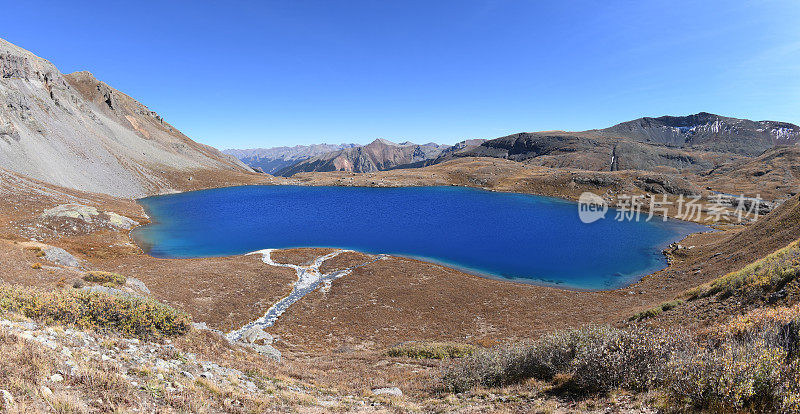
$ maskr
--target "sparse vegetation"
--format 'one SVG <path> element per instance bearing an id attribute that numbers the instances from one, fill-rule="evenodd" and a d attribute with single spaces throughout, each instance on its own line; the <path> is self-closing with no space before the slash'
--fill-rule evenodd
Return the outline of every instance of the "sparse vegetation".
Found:
<path id="1" fill-rule="evenodd" d="M 444 372 L 445 387 L 456 392 L 463 391 L 476 386 L 502 386 L 521 382 L 530 378 L 547 381 L 553 380 L 557 376 L 568 376 L 567 387 L 586 392 L 607 391 L 617 387 L 639 390 L 647 388 L 660 362 L 681 344 L 667 340 L 668 335 L 662 332 L 642 330 L 628 331 L 602 326 L 556 332 L 533 342 L 506 345 L 487 350 L 481 350 L 459 362 L 448 366 Z"/>
<path id="2" fill-rule="evenodd" d="M 105 400 L 115 405 L 119 405 L 130 401 L 132 397 L 133 388 L 127 380 L 121 376 L 117 369 L 107 364 L 93 362 L 82 366 L 79 371 L 69 377 L 69 383 L 74 386 L 80 386 L 101 392 Z"/>
<path id="3" fill-rule="evenodd" d="M 689 300 L 693 300 L 718 294 L 727 297 L 737 294 L 743 294 L 746 298 L 751 299 L 772 292 L 778 291 L 800 274 L 800 248 L 797 240 L 783 248 L 761 259 L 750 264 L 739 270 L 725 275 L 715 280 L 686 292 L 686 296 Z"/>
<path id="4" fill-rule="evenodd" d="M 102 271 L 88 271 L 83 277 L 84 281 L 106 285 L 120 286 L 125 285 L 126 281 L 125 277 L 117 273 Z"/>
<path id="5" fill-rule="evenodd" d="M 752 411 L 757 412 L 795 412 L 800 410 L 800 305 L 793 308 L 761 309 L 733 319 L 728 323 L 696 335 L 680 330 L 665 331 L 636 328 L 625 330 L 608 327 L 592 327 L 555 333 L 528 344 L 514 344 L 477 352 L 471 356 L 446 366 L 442 376 L 445 387 L 452 391 L 464 391 L 478 386 L 493 387 L 521 383 L 531 378 L 556 383 L 563 391 L 580 395 L 604 393 L 617 389 L 658 392 L 671 410 L 700 410 L 724 412 Z"/>
<path id="6" fill-rule="evenodd" d="M 191 326 L 191 319 L 186 313 L 151 299 L 122 295 L 116 295 L 72 289 L 45 291 L 24 287 L 0 284 L 0 311 L 15 311 L 27 317 L 50 323 L 54 322 L 72 325 L 82 328 L 118 331 L 124 335 L 142 337 L 156 337 L 181 335 L 189 331 Z"/>
<path id="7" fill-rule="evenodd" d="M 33 252 L 35 257 L 43 257 L 46 255 L 45 253 L 40 247 L 36 246 L 28 246 L 30 247 L 25 247 L 25 250 L 31 251 Z"/>
<path id="8" fill-rule="evenodd" d="M 662 313 L 672 309 L 680 306 L 684 304 L 683 300 L 675 299 L 677 300 L 668 301 L 654 307 L 638 313 L 629 318 L 629 320 L 640 320 L 649 318 L 654 317 Z"/>
<path id="9" fill-rule="evenodd" d="M 407 342 L 395 346 L 387 350 L 385 355 L 393 357 L 404 357 L 418 359 L 434 359 L 461 358 L 472 354 L 476 351 L 476 347 L 472 345 L 466 344 L 447 342 Z"/>
<path id="10" fill-rule="evenodd" d="M 36 388 L 45 376 L 49 374 L 54 365 L 53 359 L 39 346 L 35 346 L 27 343 L 23 339 L 0 329 L 0 353 L 2 353 L 2 362 L 0 366 L 0 385 L 16 396 Z M 0 398 L 0 406 L 3 402 Z"/>
<path id="11" fill-rule="evenodd" d="M 729 273 L 717 279 L 689 290 L 680 296 L 690 301 L 715 295 L 725 298 L 736 295 L 740 296 L 748 302 L 752 302 L 782 289 L 790 282 L 796 279 L 800 272 L 800 250 L 799 241 L 795 241 L 783 248 L 734 272 Z M 632 321 L 655 317 L 664 312 L 682 305 L 686 302 L 681 299 L 674 299 L 638 313 L 628 319 Z"/>

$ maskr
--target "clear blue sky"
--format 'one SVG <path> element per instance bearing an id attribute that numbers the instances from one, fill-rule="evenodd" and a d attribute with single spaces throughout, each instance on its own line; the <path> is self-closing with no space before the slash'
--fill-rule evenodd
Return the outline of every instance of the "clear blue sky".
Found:
<path id="1" fill-rule="evenodd" d="M 53 62 L 63 73 L 87 69 L 107 83 L 141 101 L 195 140 L 222 148 L 346 142 L 366 143 L 378 137 L 401 141 L 452 143 L 466 138 L 492 138 L 515 132 L 555 129 L 576 130 L 599 128 L 642 116 L 676 115 L 707 111 L 731 116 L 800 122 L 800 1 L 649 1 L 509 1 L 380 1 L 311 1 L 80 2 L 30 1 L 2 2 L 0 36 Z"/>

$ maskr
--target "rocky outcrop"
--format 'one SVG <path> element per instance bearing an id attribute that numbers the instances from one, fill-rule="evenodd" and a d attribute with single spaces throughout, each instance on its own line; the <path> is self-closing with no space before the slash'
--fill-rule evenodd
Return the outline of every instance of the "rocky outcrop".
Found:
<path id="1" fill-rule="evenodd" d="M 49 62 L 0 38 L 0 168 L 63 187 L 124 197 L 137 197 L 177 189 L 171 177 L 176 174 L 187 174 L 197 171 L 246 172 L 250 169 L 237 160 L 210 147 L 194 142 L 167 123 L 157 114 L 127 95 L 96 79 L 88 71 L 63 75 Z"/>
<path id="2" fill-rule="evenodd" d="M 715 166 L 713 162 L 703 158 L 698 154 L 677 149 L 663 147 L 655 145 L 648 145 L 637 142 L 621 141 L 614 145 L 612 152 L 611 170 L 654 170 L 660 168 L 670 168 L 676 171 L 691 171 L 708 170 Z"/>
<path id="3" fill-rule="evenodd" d="M 139 223 L 129 218 L 113 212 L 100 211 L 96 207 L 78 204 L 62 204 L 46 210 L 39 217 L 39 224 L 51 229 L 60 230 L 62 234 L 77 234 L 81 233 L 86 234 L 103 229 L 126 230 L 130 229 L 138 225 Z"/>
<path id="4" fill-rule="evenodd" d="M 58 247 L 47 247 L 42 250 L 45 259 L 55 264 L 70 267 L 80 267 L 80 261 L 74 256 L 63 249 Z"/>
<path id="5" fill-rule="evenodd" d="M 637 176 L 632 183 L 646 192 L 657 194 L 668 194 L 688 196 L 696 196 L 701 194 L 701 190 L 696 186 L 685 179 L 667 174 L 646 174 Z"/>
<path id="6" fill-rule="evenodd" d="M 385 395 L 398 397 L 403 395 L 402 391 L 397 387 L 383 387 L 385 388 L 380 388 L 372 389 L 373 394 L 378 395 Z"/>

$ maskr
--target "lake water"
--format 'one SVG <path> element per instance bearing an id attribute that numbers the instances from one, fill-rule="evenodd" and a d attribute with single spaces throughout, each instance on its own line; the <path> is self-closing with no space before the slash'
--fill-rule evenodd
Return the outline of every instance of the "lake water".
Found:
<path id="1" fill-rule="evenodd" d="M 460 187 L 413 187 L 391 188 L 278 186 L 241 186 L 151 197 L 139 200 L 155 223 L 134 229 L 133 238 L 150 255 L 163 258 L 182 258 L 235 255 L 267 248 L 331 247 L 420 258 L 489 277 L 578 289 L 612 289 L 627 285 L 667 265 L 661 250 L 670 243 L 707 228 L 695 224 L 654 218 L 651 222 L 614 221 L 615 210 L 610 209 L 605 219 L 589 224 L 579 221 L 576 203 L 553 198 L 509 193 L 499 193 Z"/>

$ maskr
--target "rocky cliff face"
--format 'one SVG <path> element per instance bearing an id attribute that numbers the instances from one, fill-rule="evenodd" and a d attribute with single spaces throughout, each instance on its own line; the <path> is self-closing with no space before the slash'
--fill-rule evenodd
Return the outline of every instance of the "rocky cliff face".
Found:
<path id="1" fill-rule="evenodd" d="M 227 173 L 242 173 L 251 170 L 239 161 L 210 147 L 194 142 L 136 100 L 97 80 L 88 71 L 63 75 L 49 62 L 0 38 L 0 168 L 8 170 L 64 187 L 125 197 L 135 197 L 182 189 L 175 182 L 175 174 L 190 175 L 194 172 L 219 171 Z"/>
<path id="2" fill-rule="evenodd" d="M 276 175 L 289 176 L 299 172 L 330 171 L 373 172 L 413 165 L 428 160 L 436 159 L 448 146 L 431 143 L 422 145 L 408 143 L 398 144 L 382 139 L 378 139 L 363 147 L 348 148 L 314 157 L 277 172 Z"/>

